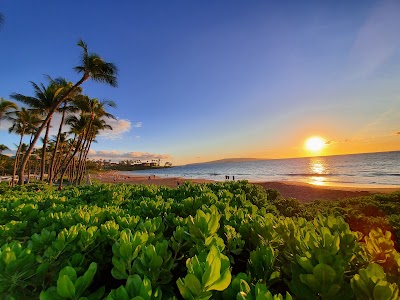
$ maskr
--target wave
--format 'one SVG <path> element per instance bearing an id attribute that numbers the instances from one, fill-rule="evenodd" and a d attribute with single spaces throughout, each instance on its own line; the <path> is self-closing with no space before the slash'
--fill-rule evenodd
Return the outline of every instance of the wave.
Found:
<path id="1" fill-rule="evenodd" d="M 390 176 L 399 177 L 400 175 L 400 173 L 388 173 L 378 172 L 374 172 L 376 173 L 371 173 L 372 176 Z"/>
<path id="2" fill-rule="evenodd" d="M 342 174 L 335 174 L 329 173 L 325 174 L 315 173 L 286 173 L 288 174 L 283 174 L 281 175 L 288 176 L 311 176 L 318 177 L 335 176 L 339 176 Z"/>

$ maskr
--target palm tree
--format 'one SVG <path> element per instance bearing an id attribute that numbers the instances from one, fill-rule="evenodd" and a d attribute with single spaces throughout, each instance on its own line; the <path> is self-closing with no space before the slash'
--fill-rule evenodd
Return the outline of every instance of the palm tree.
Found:
<path id="1" fill-rule="evenodd" d="M 96 118 L 95 118 L 91 124 L 90 133 L 84 149 L 83 150 L 83 155 L 80 156 L 80 158 L 78 166 L 78 176 L 76 180 L 75 184 L 80 184 L 83 178 L 83 176 L 86 172 L 86 164 L 87 158 L 92 142 L 95 142 L 95 138 L 98 134 L 100 130 L 104 130 L 106 129 L 111 130 L 113 129 L 109 124 L 108 125 L 104 119 Z"/>
<path id="2" fill-rule="evenodd" d="M 61 96 L 64 89 L 64 87 L 59 85 L 55 82 L 51 80 L 47 87 L 42 84 L 39 85 L 31 81 L 34 91 L 34 95 L 33 97 L 15 93 L 14 92 L 10 97 L 30 106 L 32 111 L 44 116 L 48 116 L 50 112 Z M 48 134 L 50 129 L 51 124 L 52 114 L 50 114 L 47 123 L 46 127 L 45 134 L 43 141 L 41 164 L 40 180 L 43 181 L 44 179 L 45 167 L 46 147 L 48 138 Z"/>
<path id="3" fill-rule="evenodd" d="M 0 154 L 2 154 L 2 152 L 6 150 L 10 150 L 6 145 L 2 144 L 0 144 Z"/>
<path id="4" fill-rule="evenodd" d="M 60 137 L 61 139 L 63 124 L 64 126 L 65 117 L 67 113 L 73 113 L 78 111 L 78 109 L 74 102 L 75 98 L 81 96 L 82 88 L 79 87 L 66 98 L 63 103 L 63 106 L 58 109 L 58 112 L 61 112 L 62 116 L 60 123 L 58 132 L 57 137 L 55 141 L 55 145 L 49 168 L 48 176 L 49 180 L 49 184 L 52 184 L 53 180 L 53 175 L 56 161 L 57 151 L 59 151 Z M 64 79 L 58 78 L 57 84 L 65 87 L 70 88 L 74 83 L 68 82 Z"/>
<path id="5" fill-rule="evenodd" d="M 13 174 L 12 179 L 12 185 L 14 185 L 14 180 L 16 173 L 20 152 L 21 154 L 21 149 L 23 142 L 23 138 L 25 134 L 32 134 L 36 130 L 36 126 L 42 122 L 40 116 L 35 113 L 24 108 L 22 108 L 18 111 L 15 111 L 7 115 L 7 119 L 11 121 L 13 124 L 9 129 L 9 133 L 15 133 L 20 135 L 20 140 L 15 157 L 14 162 Z"/>
<path id="6" fill-rule="evenodd" d="M 74 137 L 70 145 L 70 148 L 61 164 L 60 170 L 60 178 L 59 189 L 62 189 L 63 178 L 70 165 L 74 159 L 75 156 L 81 148 L 82 143 L 88 127 L 89 122 L 89 118 L 87 116 L 81 115 L 79 118 L 74 115 L 71 116 L 66 119 L 66 124 L 70 126 L 71 130 L 70 131 L 71 134 L 74 134 Z M 72 153 L 69 157 L 68 153 Z"/>
<path id="7" fill-rule="evenodd" d="M 23 175 L 23 171 L 36 143 L 45 127 L 53 115 L 62 103 L 79 87 L 87 80 L 91 79 L 97 82 L 106 83 L 113 87 L 117 87 L 117 68 L 114 64 L 105 62 L 99 55 L 93 53 L 89 53 L 86 44 L 81 39 L 77 45 L 82 48 L 81 65 L 74 68 L 77 73 L 82 75 L 81 79 L 64 93 L 53 106 L 47 115 L 41 126 L 38 129 L 21 163 L 21 166 L 18 173 L 20 175 L 19 184 L 24 184 L 21 178 Z"/>
<path id="8" fill-rule="evenodd" d="M 15 103 L 4 99 L 5 98 L 0 98 L 0 123 L 4 116 L 4 115 L 12 109 L 17 110 L 18 108 L 18 107 Z"/>

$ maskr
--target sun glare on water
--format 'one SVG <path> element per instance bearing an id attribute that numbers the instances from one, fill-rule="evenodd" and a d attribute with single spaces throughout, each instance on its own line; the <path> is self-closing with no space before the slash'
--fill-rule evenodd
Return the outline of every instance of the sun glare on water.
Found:
<path id="1" fill-rule="evenodd" d="M 305 147 L 308 151 L 313 152 L 318 152 L 322 150 L 325 146 L 325 141 L 324 139 L 320 137 L 315 136 L 307 139 L 305 143 Z"/>

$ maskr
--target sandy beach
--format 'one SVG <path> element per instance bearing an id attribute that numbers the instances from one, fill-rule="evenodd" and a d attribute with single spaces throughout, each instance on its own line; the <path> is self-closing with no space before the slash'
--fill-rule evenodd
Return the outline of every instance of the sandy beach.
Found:
<path id="1" fill-rule="evenodd" d="M 294 198 L 302 202 L 308 202 L 316 200 L 333 200 L 356 197 L 380 193 L 389 193 L 399 191 L 400 187 L 364 187 L 328 186 L 319 186 L 300 182 L 288 181 L 283 181 L 281 182 L 254 182 L 252 183 L 260 185 L 266 189 L 273 189 L 277 190 L 286 198 Z M 200 179 L 190 179 L 175 177 L 140 176 L 125 175 L 118 172 L 111 171 L 97 174 L 91 174 L 91 180 L 103 183 L 122 183 L 154 185 L 162 185 L 170 187 L 176 187 L 187 181 L 195 183 L 202 183 L 213 182 L 212 180 Z"/>

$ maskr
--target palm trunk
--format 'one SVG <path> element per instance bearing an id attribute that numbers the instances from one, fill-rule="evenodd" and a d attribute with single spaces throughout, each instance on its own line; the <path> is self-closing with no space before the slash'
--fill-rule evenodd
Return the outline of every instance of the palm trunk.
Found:
<path id="1" fill-rule="evenodd" d="M 77 145 L 74 151 L 74 152 L 67 162 L 65 166 L 62 170 L 60 178 L 59 189 L 60 191 L 62 188 L 63 178 L 67 170 L 67 169 L 71 163 L 71 162 L 74 158 L 76 154 L 81 147 L 82 142 L 83 138 L 79 140 Z"/>
<path id="2" fill-rule="evenodd" d="M 86 172 L 86 162 L 88 154 L 91 144 L 93 140 L 93 134 L 92 136 L 89 140 L 85 149 L 84 152 L 83 156 L 80 170 L 79 175 L 77 182 L 78 185 L 80 185 L 82 181 L 83 177 Z"/>
<path id="3" fill-rule="evenodd" d="M 76 135 L 75 135 L 70 147 L 69 148 L 67 152 L 65 153 L 65 157 L 60 156 L 57 166 L 56 171 L 54 173 L 53 180 L 55 180 L 58 175 L 59 174 L 61 173 L 61 169 L 64 165 L 66 162 L 68 158 L 68 153 L 71 153 L 74 146 L 75 141 L 77 137 Z"/>
<path id="4" fill-rule="evenodd" d="M 11 184 L 13 188 L 15 184 L 14 183 L 17 167 L 18 159 L 21 149 L 22 143 L 24 132 L 24 130 L 21 134 L 19 146 L 18 146 L 16 154 L 14 161 L 13 172 Z"/>
<path id="5" fill-rule="evenodd" d="M 40 181 L 44 182 L 45 165 L 46 167 L 45 161 L 46 163 L 46 148 L 48 136 L 49 131 L 52 117 L 51 116 L 47 124 L 44 138 L 42 152 L 41 170 L 40 177 Z"/>
<path id="6" fill-rule="evenodd" d="M 65 117 L 65 108 L 62 113 L 62 117 L 59 128 L 57 136 L 57 138 L 55 146 L 51 160 L 49 169 L 48 173 L 49 183 L 51 186 L 53 182 L 53 174 L 55 166 L 56 158 L 56 156 L 60 140 L 60 138 L 64 121 Z M 66 104 L 64 101 L 64 109 L 66 105 Z"/>
<path id="7" fill-rule="evenodd" d="M 39 138 L 43 130 L 51 118 L 54 113 L 65 99 L 74 91 L 85 81 L 91 76 L 85 74 L 74 86 L 70 88 L 67 92 L 54 106 L 49 112 L 47 116 L 35 134 L 34 138 L 31 143 L 22 160 L 21 165 L 18 171 L 19 179 L 18 183 L 19 185 L 23 185 L 23 181 L 22 179 L 25 168 L 28 160 L 33 150 L 35 145 Z"/>
<path id="8" fill-rule="evenodd" d="M 77 161 L 77 167 L 76 178 L 74 178 L 74 185 L 76 186 L 79 179 L 80 175 L 82 171 L 83 159 L 86 147 L 87 147 L 88 142 L 86 139 L 82 144 L 81 149 L 79 155 L 79 157 Z"/>

